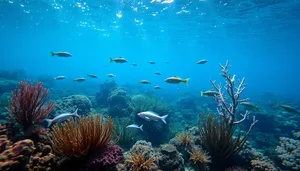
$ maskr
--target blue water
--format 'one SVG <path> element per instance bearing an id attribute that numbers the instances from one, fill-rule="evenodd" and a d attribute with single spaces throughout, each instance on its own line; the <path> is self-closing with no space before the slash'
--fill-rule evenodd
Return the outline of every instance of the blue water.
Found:
<path id="1" fill-rule="evenodd" d="M 281 96 L 297 98 L 300 94 L 299 66 L 300 62 L 300 46 L 299 42 L 300 30 L 300 0 L 226 0 L 222 1 L 202 0 L 147 1 L 143 0 L 130 1 L 102 0 L 77 1 L 69 0 L 0 0 L 0 69 L 23 69 L 33 78 L 42 75 L 49 75 L 53 77 L 64 75 L 69 78 L 59 83 L 67 87 L 89 85 L 98 87 L 99 83 L 109 79 L 106 74 L 112 73 L 117 75 L 115 79 L 118 84 L 130 83 L 137 84 L 139 80 L 146 79 L 151 81 L 155 85 L 160 85 L 165 93 L 173 94 L 175 90 L 197 94 L 202 90 L 211 89 L 210 79 L 221 81 L 219 63 L 224 64 L 228 59 L 233 67 L 229 70 L 240 78 L 245 77 L 248 84 L 246 94 L 250 96 L 267 92 Z M 168 76 L 179 76 L 183 78 L 190 78 L 189 86 L 179 85 L 168 85 L 162 81 Z M 89 79 L 83 83 L 74 83 L 72 79 L 78 77 L 85 77 L 88 72 L 99 76 L 98 80 Z M 74 55 L 70 58 L 51 57 L 50 51 L 67 51 Z M 125 64 L 109 63 L 109 58 L 121 56 L 129 61 Z M 201 59 L 205 59 L 209 62 L 201 66 L 194 64 Z M 154 71 L 159 71 L 164 75 L 160 76 L 154 75 Z M 156 61 L 155 65 L 148 64 L 149 60 Z M 138 63 L 137 67 L 132 66 L 131 63 Z M 145 88 L 154 89 L 151 85 Z M 169 60 L 169 64 L 164 63 Z"/>

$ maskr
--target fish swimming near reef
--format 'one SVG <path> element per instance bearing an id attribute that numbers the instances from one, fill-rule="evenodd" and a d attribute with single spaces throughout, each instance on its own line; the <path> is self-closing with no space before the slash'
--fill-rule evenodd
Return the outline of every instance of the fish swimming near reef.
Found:
<path id="1" fill-rule="evenodd" d="M 259 107 L 258 107 L 253 104 L 249 102 L 240 102 L 241 105 L 245 107 L 246 110 L 254 110 L 259 111 Z"/>
<path id="2" fill-rule="evenodd" d="M 202 91 L 201 90 L 200 95 L 203 96 L 214 96 L 219 94 L 217 91 L 209 90 L 204 92 Z"/>
<path id="3" fill-rule="evenodd" d="M 66 76 L 58 76 L 53 79 L 55 80 L 62 80 L 66 78 Z"/>
<path id="4" fill-rule="evenodd" d="M 184 83 L 187 85 L 188 85 L 189 78 L 183 79 L 177 76 L 173 76 L 171 77 L 170 77 L 164 80 L 166 82 L 170 84 L 178 84 L 183 82 Z"/>
<path id="5" fill-rule="evenodd" d="M 110 58 L 110 63 L 114 62 L 117 63 L 125 63 L 128 61 L 126 59 L 121 57 L 116 57 L 118 58 Z"/>
<path id="6" fill-rule="evenodd" d="M 71 53 L 67 52 L 51 52 L 51 56 L 65 57 L 70 57 L 73 55 Z"/>
<path id="7" fill-rule="evenodd" d="M 92 78 L 99 78 L 94 74 L 88 74 L 86 75 Z"/>
<path id="8" fill-rule="evenodd" d="M 76 109 L 75 112 L 71 113 L 66 113 L 60 114 L 52 119 L 45 119 L 46 122 L 47 120 L 47 127 L 49 127 L 54 123 L 58 123 L 66 120 L 72 116 L 79 117 L 80 117 L 77 113 L 78 109 Z"/>
<path id="9" fill-rule="evenodd" d="M 278 104 L 278 106 L 285 110 L 286 111 L 291 113 L 295 113 L 300 114 L 300 111 L 299 111 L 292 107 L 291 106 Z"/>
<path id="10" fill-rule="evenodd" d="M 197 64 L 204 64 L 208 62 L 207 60 L 200 60 L 195 63 Z"/>
<path id="11" fill-rule="evenodd" d="M 150 120 L 156 121 L 160 120 L 164 122 L 166 125 L 166 120 L 165 120 L 168 116 L 169 115 L 160 116 L 154 112 L 150 111 L 144 111 L 146 112 L 141 112 L 137 114 L 138 116 L 142 118 L 147 120 L 148 121 L 152 121 Z"/>
<path id="12" fill-rule="evenodd" d="M 132 124 L 125 127 L 128 128 L 132 128 L 141 129 L 139 130 L 143 131 L 143 125 L 139 126 L 136 124 Z"/>
<path id="13" fill-rule="evenodd" d="M 81 82 L 85 81 L 85 78 L 77 78 L 72 81 Z"/>
<path id="14" fill-rule="evenodd" d="M 147 80 L 142 80 L 140 81 L 139 82 L 139 83 L 144 84 L 151 84 L 151 82 Z"/>

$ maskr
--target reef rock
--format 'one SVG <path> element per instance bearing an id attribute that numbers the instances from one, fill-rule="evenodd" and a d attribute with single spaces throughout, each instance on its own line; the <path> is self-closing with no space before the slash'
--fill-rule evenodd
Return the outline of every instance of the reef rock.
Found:
<path id="1" fill-rule="evenodd" d="M 85 115 L 89 114 L 92 106 L 91 102 L 88 97 L 87 97 L 83 95 L 70 95 L 72 96 L 65 97 L 59 102 L 56 105 L 54 111 L 56 114 L 60 114 L 68 112 L 74 112 L 77 108 L 78 110 L 78 112 L 76 112 L 80 115 Z"/>

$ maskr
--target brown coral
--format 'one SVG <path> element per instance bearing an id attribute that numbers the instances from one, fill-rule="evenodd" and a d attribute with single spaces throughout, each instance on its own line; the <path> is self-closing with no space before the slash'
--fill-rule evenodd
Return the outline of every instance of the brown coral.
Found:
<path id="1" fill-rule="evenodd" d="M 128 154 L 127 158 L 125 162 L 129 164 L 131 166 L 129 170 L 130 171 L 149 171 L 154 169 L 152 168 L 157 168 L 157 166 L 154 161 L 153 156 L 147 159 L 145 155 L 147 153 L 145 152 L 136 152 Z"/>
<path id="2" fill-rule="evenodd" d="M 110 118 L 104 121 L 99 115 L 94 116 L 89 116 L 80 118 L 76 123 L 74 119 L 68 120 L 67 122 L 60 125 L 58 124 L 55 125 L 51 134 L 53 138 L 52 143 L 53 148 L 55 152 L 64 156 L 71 157 L 79 157 L 85 155 L 89 152 L 100 149 L 105 148 L 111 140 L 113 136 L 114 125 L 112 119 Z"/>
<path id="3" fill-rule="evenodd" d="M 185 131 L 186 132 L 179 133 L 176 137 L 176 139 L 180 145 L 181 146 L 186 147 L 190 146 L 193 141 L 193 137 L 192 136 L 189 132 Z"/>
<path id="4" fill-rule="evenodd" d="M 194 148 L 190 154 L 190 159 L 196 167 L 197 170 L 199 170 L 203 171 L 208 169 L 207 163 L 211 163 L 210 156 L 200 148 Z"/>

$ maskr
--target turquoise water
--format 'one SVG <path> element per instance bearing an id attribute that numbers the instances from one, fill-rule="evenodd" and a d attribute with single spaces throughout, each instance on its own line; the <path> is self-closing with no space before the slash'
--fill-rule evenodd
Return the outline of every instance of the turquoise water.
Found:
<path id="1" fill-rule="evenodd" d="M 249 85 L 246 92 L 250 95 L 268 92 L 279 95 L 296 98 L 299 94 L 299 59 L 300 12 L 300 0 L 226 0 L 222 1 L 202 0 L 166 0 L 138 1 L 92 0 L 88 1 L 56 0 L 1 0 L 0 5 L 1 69 L 24 69 L 29 76 L 49 75 L 53 77 L 64 75 L 70 78 L 60 83 L 66 87 L 75 86 L 70 80 L 77 77 L 85 77 L 87 73 L 97 74 L 100 80 L 87 80 L 84 84 L 94 86 L 108 79 L 106 74 L 112 73 L 118 75 L 114 79 L 120 84 L 129 83 L 134 84 L 143 79 L 150 80 L 153 84 L 167 87 L 166 94 L 172 90 L 176 90 L 198 94 L 202 90 L 206 90 L 212 88 L 208 80 L 220 78 L 218 63 L 224 64 L 228 59 L 232 66 L 231 71 L 237 74 L 239 78 L 246 77 L 246 81 Z M 189 86 L 169 86 L 162 81 L 168 76 L 179 76 L 183 78 L 190 78 Z M 72 53 L 73 57 L 65 59 L 51 56 L 51 51 L 66 51 Z M 109 57 L 125 57 L 129 62 L 121 65 L 109 63 Z M 194 64 L 201 59 L 205 59 L 209 62 L 203 66 Z M 162 72 L 162 76 L 158 77 L 152 73 L 156 71 Z M 155 61 L 156 65 L 149 65 L 149 60 Z M 131 63 L 138 63 L 137 67 L 132 66 Z M 164 63 L 169 60 L 169 64 Z"/>

